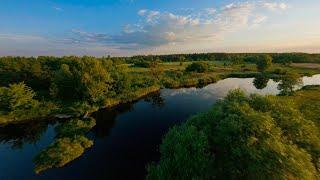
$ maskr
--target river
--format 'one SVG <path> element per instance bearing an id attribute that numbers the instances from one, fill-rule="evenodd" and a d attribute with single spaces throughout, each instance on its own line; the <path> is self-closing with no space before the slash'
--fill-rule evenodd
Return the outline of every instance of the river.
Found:
<path id="1" fill-rule="evenodd" d="M 277 88 L 279 83 L 272 80 L 267 81 L 266 86 L 262 89 L 258 89 L 253 85 L 254 78 L 229 78 L 201 88 L 164 89 L 157 93 L 154 93 L 140 100 L 133 103 L 123 105 L 110 109 L 101 110 L 92 114 L 98 124 L 88 133 L 88 137 L 94 141 L 94 146 L 86 151 L 81 157 L 75 160 L 63 168 L 51 169 L 37 175 L 33 171 L 34 165 L 32 160 L 40 151 L 53 142 L 55 134 L 54 127 L 57 121 L 36 122 L 17 125 L 11 125 L 0 128 L 0 179 L 114 179 L 143 179 L 146 173 L 145 166 L 150 162 L 159 160 L 160 154 L 158 150 L 161 143 L 162 136 L 167 132 L 169 128 L 185 121 L 189 117 L 200 112 L 208 110 L 216 101 L 226 96 L 229 90 L 237 88 L 243 89 L 247 94 L 256 93 L 264 95 L 269 94 L 277 94 L 280 92 Z M 311 76 L 302 78 L 303 85 L 320 85 L 320 75 Z"/>

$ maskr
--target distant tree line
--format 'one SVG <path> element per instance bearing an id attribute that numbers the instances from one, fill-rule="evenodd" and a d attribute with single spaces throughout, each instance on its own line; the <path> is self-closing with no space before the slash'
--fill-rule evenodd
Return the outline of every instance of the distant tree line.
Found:
<path id="1" fill-rule="evenodd" d="M 203 53 L 199 54 L 185 54 L 163 55 L 153 55 L 139 56 L 127 57 L 123 58 L 125 62 L 130 63 L 134 63 L 144 61 L 152 61 L 156 59 L 160 60 L 164 62 L 176 62 L 199 61 L 239 61 L 250 62 L 254 63 L 257 58 L 262 55 L 270 55 L 275 63 L 284 63 L 282 64 L 289 63 L 320 63 L 320 54 L 295 53 Z M 118 57 L 114 59 L 119 59 Z"/>

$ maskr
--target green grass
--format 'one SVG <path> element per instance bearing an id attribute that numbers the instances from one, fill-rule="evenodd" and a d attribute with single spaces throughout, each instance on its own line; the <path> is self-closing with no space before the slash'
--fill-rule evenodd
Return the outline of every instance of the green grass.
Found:
<path id="1" fill-rule="evenodd" d="M 300 90 L 296 92 L 294 96 L 284 97 L 293 100 L 299 107 L 299 108 L 303 113 L 308 120 L 311 120 L 317 124 L 320 129 L 320 86 L 306 86 Z"/>

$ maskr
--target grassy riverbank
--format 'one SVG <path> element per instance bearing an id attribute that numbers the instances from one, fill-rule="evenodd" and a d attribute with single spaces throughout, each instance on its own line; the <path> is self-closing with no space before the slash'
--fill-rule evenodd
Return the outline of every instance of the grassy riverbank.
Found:
<path id="1" fill-rule="evenodd" d="M 204 72 L 194 72 L 185 70 L 195 62 L 164 62 L 148 65 L 151 67 L 138 67 L 134 64 L 118 64 L 108 59 L 97 59 L 90 57 L 68 57 L 57 60 L 48 58 L 46 59 L 39 58 L 34 60 L 19 58 L 0 59 L 2 69 L 0 76 L 3 80 L 0 94 L 0 124 L 16 123 L 53 116 L 59 115 L 59 117 L 82 117 L 102 108 L 109 108 L 124 103 L 134 101 L 148 94 L 164 88 L 201 87 L 225 78 L 232 77 L 246 78 L 247 77 L 256 77 L 262 75 L 257 70 L 256 64 L 251 62 L 213 61 L 200 61 L 206 68 Z M 315 68 L 311 68 L 304 63 L 303 66 L 278 64 L 275 63 L 263 72 L 264 76 L 271 78 L 277 78 L 285 76 L 289 73 L 295 73 L 301 76 L 320 73 L 320 69 Z M 20 64 L 24 66 L 16 66 Z"/>

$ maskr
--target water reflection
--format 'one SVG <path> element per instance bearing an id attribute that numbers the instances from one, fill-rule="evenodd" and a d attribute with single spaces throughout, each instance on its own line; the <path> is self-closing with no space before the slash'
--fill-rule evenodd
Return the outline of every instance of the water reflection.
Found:
<path id="1" fill-rule="evenodd" d="M 92 129 L 92 133 L 94 133 L 94 136 L 98 138 L 101 138 L 105 137 L 109 135 L 112 128 L 116 124 L 116 120 L 117 116 L 124 113 L 132 110 L 133 108 L 133 104 L 129 103 L 128 104 L 124 104 L 113 108 L 103 109 L 99 111 L 92 114 L 92 116 L 96 121 L 96 126 Z"/>
<path id="2" fill-rule="evenodd" d="M 50 121 L 45 120 L 47 121 L 37 121 L 24 123 L 7 125 L 3 127 L 0 127 L 0 143 L 2 144 L 6 144 L 12 148 L 13 149 L 23 149 L 24 145 L 27 144 L 34 144 L 41 139 L 42 135 L 47 131 L 48 125 L 53 123 L 53 120 L 48 120 Z"/>
<path id="3" fill-rule="evenodd" d="M 147 96 L 144 100 L 145 101 L 151 103 L 152 106 L 157 107 L 161 107 L 165 106 L 165 101 L 163 97 L 162 99 L 160 92 L 157 92 L 153 93 Z"/>
<path id="4" fill-rule="evenodd" d="M 264 75 L 260 75 L 254 79 L 253 83 L 256 88 L 260 90 L 266 88 L 270 79 L 266 76 Z"/>
<path id="5" fill-rule="evenodd" d="M 169 89 L 162 90 L 162 95 L 165 99 L 166 97 L 183 96 L 194 97 L 204 100 L 209 99 L 213 100 L 216 99 L 220 99 L 226 96 L 230 90 L 240 88 L 248 94 L 256 93 L 258 94 L 265 95 L 269 94 L 276 95 L 282 92 L 289 92 L 292 88 L 295 90 L 307 85 L 320 85 L 320 75 L 316 75 L 309 77 L 298 78 L 292 75 L 288 76 L 270 79 L 266 78 L 267 77 L 260 76 L 256 78 L 230 78 L 219 81 L 217 83 L 211 84 L 205 87 L 200 89 L 196 88 L 184 88 L 175 90 Z"/>

